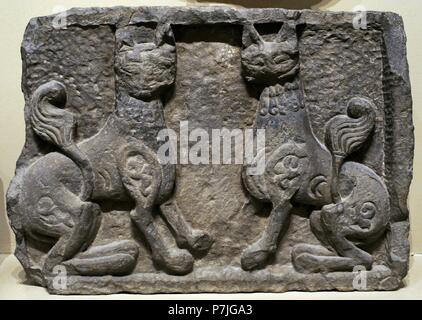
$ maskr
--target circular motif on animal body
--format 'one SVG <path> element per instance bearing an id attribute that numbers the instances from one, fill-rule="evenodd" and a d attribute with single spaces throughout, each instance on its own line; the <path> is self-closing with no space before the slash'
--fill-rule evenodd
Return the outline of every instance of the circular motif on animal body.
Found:
<path id="1" fill-rule="evenodd" d="M 360 209 L 360 214 L 362 218 L 367 219 L 372 219 L 375 215 L 377 210 L 375 205 L 374 203 L 369 201 L 370 202 L 367 202 L 363 203 Z"/>
<path id="2" fill-rule="evenodd" d="M 149 165 L 145 159 L 145 158 L 140 155 L 131 155 L 131 156 L 127 158 L 126 166 L 127 170 L 130 175 L 131 178 L 135 180 L 141 180 L 143 176 L 145 171 L 149 169 Z"/>
<path id="3" fill-rule="evenodd" d="M 329 190 L 326 189 L 329 188 L 327 180 L 327 177 L 326 177 L 322 175 L 318 175 L 313 178 L 309 183 L 307 188 L 307 192 L 309 196 L 313 199 L 319 199 L 323 198 L 325 193 Z"/>
<path id="4" fill-rule="evenodd" d="M 297 170 L 299 166 L 299 158 L 295 155 L 287 155 L 282 161 L 284 167 L 287 168 L 292 171 L 297 171 Z"/>
<path id="5" fill-rule="evenodd" d="M 38 201 L 37 207 L 37 211 L 41 214 L 48 214 L 51 212 L 55 205 L 54 206 L 54 201 L 48 196 L 42 196 Z"/>

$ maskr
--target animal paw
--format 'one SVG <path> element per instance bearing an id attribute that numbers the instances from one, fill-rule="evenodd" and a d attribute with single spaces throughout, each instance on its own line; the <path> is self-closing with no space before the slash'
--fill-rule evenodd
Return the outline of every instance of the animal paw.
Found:
<path id="1" fill-rule="evenodd" d="M 164 268 L 169 274 L 184 275 L 189 273 L 193 270 L 194 260 L 193 256 L 186 250 L 173 248 L 174 249 L 170 249 L 165 253 L 153 253 L 153 259 L 156 263 Z"/>
<path id="2" fill-rule="evenodd" d="M 201 252 L 205 252 L 209 250 L 212 245 L 214 241 L 214 239 L 207 233 L 201 230 L 195 229 L 193 229 L 191 234 L 187 239 L 187 246 L 193 250 L 196 251 Z"/>
<path id="3" fill-rule="evenodd" d="M 123 240 L 103 245 L 94 246 L 70 260 L 63 262 L 63 266 L 65 266 L 68 274 L 88 276 L 104 276 L 108 275 L 119 276 L 129 275 L 135 267 L 138 256 L 138 246 L 133 241 Z"/>
<path id="4" fill-rule="evenodd" d="M 334 256 L 334 253 L 324 247 L 319 245 L 302 244 L 298 244 L 293 247 L 292 254 L 292 261 L 293 265 L 298 272 L 305 273 L 316 273 L 321 271 L 321 265 L 320 256 L 325 257 Z"/>
<path id="5" fill-rule="evenodd" d="M 321 268 L 321 261 L 319 261 L 318 256 L 305 252 L 297 255 L 293 254 L 292 257 L 292 261 L 293 265 L 298 272 L 303 273 L 317 273 L 322 271 Z"/>
<path id="6" fill-rule="evenodd" d="M 270 256 L 274 251 L 275 248 L 273 248 L 263 245 L 261 241 L 259 241 L 246 248 L 243 252 L 241 258 L 241 264 L 243 269 L 247 271 L 264 268 Z"/>

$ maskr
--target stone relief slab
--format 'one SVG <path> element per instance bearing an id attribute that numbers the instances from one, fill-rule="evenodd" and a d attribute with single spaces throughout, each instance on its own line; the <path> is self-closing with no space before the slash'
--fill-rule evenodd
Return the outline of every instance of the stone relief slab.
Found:
<path id="1" fill-rule="evenodd" d="M 85 294 L 186 292 L 281 292 L 291 290 L 394 290 L 400 288 L 407 273 L 409 257 L 407 196 L 412 175 L 413 145 L 412 104 L 406 52 L 406 41 L 401 18 L 394 13 L 368 12 L 364 24 L 356 25 L 356 13 L 255 9 L 151 7 L 131 8 L 111 8 L 73 9 L 57 16 L 33 18 L 28 24 L 22 46 L 23 72 L 22 87 L 25 98 L 26 141 L 7 195 L 8 214 L 17 242 L 16 254 L 30 281 L 56 294 Z"/>

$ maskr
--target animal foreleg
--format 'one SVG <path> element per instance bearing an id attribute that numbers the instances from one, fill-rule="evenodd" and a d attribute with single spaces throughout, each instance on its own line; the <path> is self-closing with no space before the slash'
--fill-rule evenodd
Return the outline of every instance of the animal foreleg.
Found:
<path id="1" fill-rule="evenodd" d="M 155 225 L 152 213 L 159 192 L 162 179 L 162 174 L 161 167 L 154 152 L 146 146 L 137 142 L 124 145 L 121 151 L 122 156 L 120 160 L 119 168 L 124 186 L 135 202 L 135 209 L 131 211 L 131 219 L 144 235 L 152 252 L 152 257 L 155 262 L 171 273 L 180 274 L 185 274 L 190 272 L 193 267 L 193 256 L 187 251 L 172 247 L 166 244 Z"/>
<path id="2" fill-rule="evenodd" d="M 267 223 L 267 225 L 260 239 L 251 245 L 243 251 L 241 259 L 242 268 L 245 270 L 253 270 L 265 266 L 270 255 L 276 251 L 278 239 L 282 230 L 288 221 L 290 211 L 292 207 L 289 201 L 284 201 L 279 204 L 274 206 Z"/>
<path id="3" fill-rule="evenodd" d="M 170 226 L 174 231 L 176 235 L 176 241 L 179 247 L 191 249 L 195 251 L 203 252 L 208 250 L 211 246 L 213 242 L 212 237 L 202 230 L 194 229 L 191 226 L 185 219 L 180 209 L 175 201 L 168 201 L 160 206 L 162 215 L 163 215 Z"/>
<path id="4" fill-rule="evenodd" d="M 172 247 L 166 244 L 155 225 L 151 208 L 144 208 L 138 205 L 131 213 L 132 220 L 144 235 L 151 249 L 153 260 L 162 267 L 171 273 L 178 274 L 185 274 L 190 272 L 193 267 L 193 257 L 185 250 Z"/>

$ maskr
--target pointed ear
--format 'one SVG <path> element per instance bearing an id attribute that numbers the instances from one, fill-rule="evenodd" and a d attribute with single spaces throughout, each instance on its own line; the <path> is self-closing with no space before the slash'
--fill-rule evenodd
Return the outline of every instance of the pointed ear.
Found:
<path id="1" fill-rule="evenodd" d="M 155 43 L 158 47 L 164 44 L 168 44 L 174 46 L 175 46 L 175 41 L 172 29 L 170 24 L 168 23 L 159 23 L 157 26 L 155 36 Z"/>
<path id="2" fill-rule="evenodd" d="M 116 34 L 116 38 L 117 46 L 119 50 L 123 47 L 125 46 L 128 47 L 133 47 L 134 45 L 134 41 L 132 33 L 130 29 L 126 28 L 121 28 L 123 29 L 117 29 Z"/>
<path id="3" fill-rule="evenodd" d="M 245 48 L 248 47 L 253 44 L 256 44 L 260 46 L 264 43 L 264 41 L 257 31 L 253 25 L 253 24 L 248 23 L 250 24 L 246 24 L 243 26 L 242 43 Z"/>
<path id="4" fill-rule="evenodd" d="M 288 18 L 286 19 L 293 20 L 298 20 L 301 16 L 301 12 L 299 11 L 292 10 L 291 12 L 290 10 L 286 12 L 285 15 Z"/>
<path id="5" fill-rule="evenodd" d="M 276 37 L 276 41 L 279 42 L 286 42 L 288 41 L 293 43 L 297 43 L 297 38 L 296 27 L 294 23 L 295 22 L 288 21 L 284 22 L 281 28 Z"/>
<path id="6" fill-rule="evenodd" d="M 122 39 L 120 48 L 125 46 L 129 47 L 133 47 L 134 45 L 134 43 L 132 39 Z"/>

